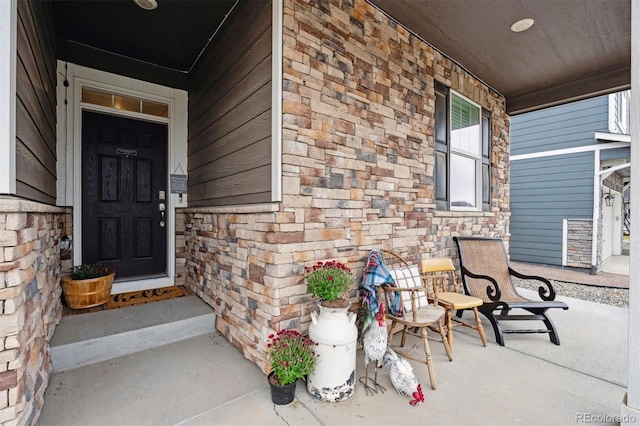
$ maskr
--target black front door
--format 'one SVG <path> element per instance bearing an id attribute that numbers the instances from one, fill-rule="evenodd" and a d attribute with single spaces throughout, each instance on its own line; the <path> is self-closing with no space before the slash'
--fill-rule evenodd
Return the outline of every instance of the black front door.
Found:
<path id="1" fill-rule="evenodd" d="M 102 262 L 114 266 L 116 270 L 116 278 L 137 277 L 166 274 L 167 228 L 166 201 L 167 125 L 84 111 L 82 125 L 82 263 Z"/>

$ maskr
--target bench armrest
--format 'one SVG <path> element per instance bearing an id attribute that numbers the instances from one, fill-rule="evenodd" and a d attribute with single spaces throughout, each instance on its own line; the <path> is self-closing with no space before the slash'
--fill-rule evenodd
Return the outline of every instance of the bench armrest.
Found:
<path id="1" fill-rule="evenodd" d="M 488 281 L 493 285 L 488 285 L 486 288 L 487 296 L 490 300 L 495 301 L 499 301 L 501 297 L 501 290 L 496 280 L 489 276 L 485 275 L 475 274 L 468 270 L 465 266 L 461 266 L 461 272 L 464 278 L 465 275 L 475 279 L 483 279 Z"/>
<path id="2" fill-rule="evenodd" d="M 540 297 L 543 301 L 554 301 L 556 294 L 553 286 L 549 280 L 540 276 L 522 274 L 516 271 L 509 266 L 509 270 L 510 274 L 520 279 L 533 280 L 542 282 L 545 286 L 541 285 L 538 289 L 538 293 Z"/>

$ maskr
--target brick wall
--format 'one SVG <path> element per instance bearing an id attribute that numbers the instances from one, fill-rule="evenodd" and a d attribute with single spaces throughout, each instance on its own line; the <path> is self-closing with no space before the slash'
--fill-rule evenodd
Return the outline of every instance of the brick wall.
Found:
<path id="1" fill-rule="evenodd" d="M 306 292 L 302 271 L 311 261 L 335 259 L 348 263 L 360 280 L 367 253 L 374 247 L 392 249 L 413 260 L 425 256 L 455 256 L 453 235 L 482 235 L 508 238 L 509 204 L 508 185 L 509 119 L 504 110 L 504 99 L 364 0 L 326 1 L 285 0 L 284 5 L 283 88 L 283 197 L 281 203 L 225 209 L 185 209 L 185 281 L 217 309 L 217 328 L 251 360 L 267 371 L 265 335 L 286 326 L 307 329 L 315 302 Z M 492 112 L 492 195 L 490 212 L 435 212 L 433 177 L 434 173 L 434 80 L 442 82 Z"/>
<path id="2" fill-rule="evenodd" d="M 61 318 L 60 285 L 60 255 L 58 246 L 64 218 L 64 209 L 21 200 L 0 198 L 0 415 L 0 424 L 35 424 L 43 403 L 51 365 L 49 350 L 49 343 L 56 325 Z"/>

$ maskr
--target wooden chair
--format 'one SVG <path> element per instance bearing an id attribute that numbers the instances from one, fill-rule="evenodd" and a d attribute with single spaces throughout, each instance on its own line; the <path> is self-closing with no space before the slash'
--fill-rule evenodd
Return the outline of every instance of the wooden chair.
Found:
<path id="1" fill-rule="evenodd" d="M 433 290 L 437 303 L 446 310 L 446 324 L 448 341 L 451 351 L 453 351 L 453 328 L 459 326 L 464 326 L 478 331 L 482 343 L 486 348 L 486 339 L 484 329 L 477 308 L 483 304 L 482 299 L 464 294 L 461 289 L 457 284 L 454 265 L 450 258 L 442 257 L 440 258 L 432 258 L 420 260 L 420 273 L 425 285 L 430 286 Z M 462 312 L 468 309 L 472 310 L 475 317 L 475 325 L 466 322 L 461 319 Z M 452 318 L 452 310 L 457 311 L 458 318 Z"/>
<path id="2" fill-rule="evenodd" d="M 548 333 L 551 341 L 556 345 L 560 344 L 559 338 L 555 326 L 546 313 L 547 309 L 554 308 L 568 309 L 567 304 L 555 300 L 555 291 L 550 281 L 542 277 L 526 275 L 517 272 L 510 267 L 505 246 L 502 240 L 497 238 L 463 237 L 454 237 L 459 253 L 464 290 L 466 294 L 481 298 L 484 302 L 478 309 L 492 323 L 497 343 L 504 346 L 504 333 Z M 513 276 L 522 279 L 540 281 L 538 292 L 541 300 L 531 300 L 520 295 L 516 289 L 512 280 Z M 503 330 L 500 321 L 522 321 L 541 320 L 547 328 L 541 329 L 517 329 Z M 512 310 L 519 308 L 529 314 L 512 314 Z"/>
<path id="3" fill-rule="evenodd" d="M 402 333 L 400 347 L 404 347 L 406 343 L 406 335 L 412 335 L 421 339 L 424 347 L 424 357 L 420 357 L 410 354 L 419 345 L 414 345 L 411 349 L 404 351 L 395 351 L 407 358 L 427 364 L 432 389 L 436 390 L 436 380 L 429 343 L 428 328 L 433 327 L 438 330 L 448 358 L 452 361 L 452 355 L 444 329 L 440 320 L 445 314 L 445 309 L 437 304 L 437 300 L 430 300 L 428 290 L 423 284 L 420 275 L 418 265 L 410 265 L 397 254 L 389 251 L 382 250 L 383 258 L 385 265 L 393 277 L 397 287 L 383 286 L 382 290 L 388 302 L 393 299 L 395 294 L 399 294 L 402 301 L 402 311 L 397 313 L 387 312 L 387 318 L 391 321 L 388 338 L 388 345 L 392 347 L 392 340 L 398 324 L 402 327 Z"/>

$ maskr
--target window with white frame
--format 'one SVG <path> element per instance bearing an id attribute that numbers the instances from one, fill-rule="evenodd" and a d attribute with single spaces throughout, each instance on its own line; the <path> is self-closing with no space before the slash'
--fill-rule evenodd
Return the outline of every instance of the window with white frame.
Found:
<path id="1" fill-rule="evenodd" d="M 631 95 L 630 90 L 619 92 L 609 95 L 609 133 L 630 135 L 630 117 Z"/>
<path id="2" fill-rule="evenodd" d="M 435 127 L 435 200 L 438 210 L 489 210 L 490 194 L 490 113 L 463 96 L 436 82 Z"/>

